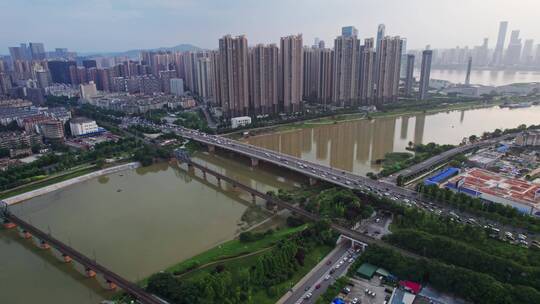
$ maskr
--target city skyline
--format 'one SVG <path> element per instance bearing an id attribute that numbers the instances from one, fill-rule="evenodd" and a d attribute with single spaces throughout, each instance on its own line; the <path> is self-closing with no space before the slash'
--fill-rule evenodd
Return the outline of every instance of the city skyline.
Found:
<path id="1" fill-rule="evenodd" d="M 358 29 L 360 39 L 375 37 L 378 24 L 384 23 L 388 33 L 409 38 L 408 49 L 420 49 L 429 44 L 436 48 L 441 48 L 479 44 L 484 37 L 488 37 L 492 49 L 497 37 L 497 25 L 500 20 L 509 21 L 509 30 L 521 30 L 521 36 L 539 41 L 540 33 L 534 32 L 536 20 L 534 14 L 540 7 L 535 1 L 521 1 L 519 7 L 499 0 L 491 1 L 489 9 L 477 1 L 439 1 L 433 4 L 418 0 L 401 3 L 397 1 L 368 1 L 308 2 L 304 1 L 251 4 L 245 1 L 232 1 L 225 5 L 212 1 L 172 1 L 162 0 L 149 4 L 141 1 L 129 0 L 116 1 L 102 0 L 87 4 L 61 0 L 35 1 L 26 0 L 15 3 L 0 3 L 1 19 L 8 24 L 20 24 L 6 33 L 0 43 L 0 54 L 8 54 L 8 46 L 16 46 L 22 41 L 39 41 L 50 47 L 64 47 L 80 52 L 112 52 L 173 46 L 182 43 L 190 44 L 207 49 L 217 49 L 216 40 L 225 34 L 239 35 L 243 34 L 250 37 L 250 46 L 262 43 L 278 43 L 280 37 L 294 33 L 302 33 L 306 44 L 318 37 L 330 46 L 342 26 L 353 25 Z M 409 16 L 427 12 L 422 17 L 411 23 Z M 434 21 L 439 26 L 430 26 Z M 461 22 L 453 23 L 458 17 Z M 35 14 L 37 18 L 27 18 Z M 339 13 L 340 19 L 334 18 Z M 470 24 L 475 24 L 472 31 Z"/>

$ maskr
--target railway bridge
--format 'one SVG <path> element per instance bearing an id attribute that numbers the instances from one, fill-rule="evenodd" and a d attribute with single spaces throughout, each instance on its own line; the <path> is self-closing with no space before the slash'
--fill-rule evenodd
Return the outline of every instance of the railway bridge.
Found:
<path id="1" fill-rule="evenodd" d="M 129 281 L 116 273 L 68 245 L 41 230 L 10 212 L 8 205 L 4 202 L 0 200 L 0 219 L 3 223 L 3 226 L 8 229 L 18 228 L 20 236 L 26 239 L 33 239 L 37 246 L 44 250 L 51 250 L 66 263 L 76 263 L 83 267 L 85 275 L 90 278 L 100 276 L 100 280 L 104 281 L 106 288 L 110 290 L 115 290 L 119 288 L 132 296 L 138 303 L 145 304 L 166 304 L 167 302 L 147 292 L 137 285 Z"/>

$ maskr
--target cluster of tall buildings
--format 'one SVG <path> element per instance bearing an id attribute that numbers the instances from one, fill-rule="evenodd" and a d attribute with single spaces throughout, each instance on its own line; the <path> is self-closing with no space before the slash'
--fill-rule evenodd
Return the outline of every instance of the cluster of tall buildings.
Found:
<path id="1" fill-rule="evenodd" d="M 180 52 L 162 51 L 142 51 L 139 60 L 124 59 L 106 63 L 99 58 L 72 58 L 67 51 L 46 52 L 42 44 L 31 43 L 29 47 L 10 47 L 11 60 L 9 64 L 0 59 L 0 94 L 11 95 L 11 86 L 27 86 L 22 82 L 30 80 L 36 88 L 45 88 L 56 83 L 75 85 L 94 83 L 99 91 L 151 95 L 157 93 L 181 95 L 185 89 L 220 109 L 224 117 L 271 115 L 281 113 L 288 114 L 302 112 L 304 101 L 342 107 L 384 104 L 397 101 L 400 90 L 400 78 L 405 78 L 406 85 L 405 94 L 411 96 L 414 79 L 411 71 L 414 67 L 414 56 L 405 55 L 405 39 L 398 36 L 386 36 L 384 25 L 379 25 L 376 38 L 359 39 L 358 30 L 352 26 L 343 27 L 341 34 L 335 38 L 333 48 L 326 48 L 324 41 L 316 39 L 313 46 L 304 46 L 302 34 L 281 37 L 279 44 L 259 44 L 249 47 L 247 37 L 226 35 L 219 39 L 218 49 Z M 423 73 L 424 77 L 429 84 L 429 73 Z M 430 62 L 426 67 L 429 71 Z"/>
<path id="2" fill-rule="evenodd" d="M 499 29 L 496 42 L 494 46 L 490 49 L 488 38 L 484 38 L 482 44 L 471 48 L 467 47 L 458 47 L 446 49 L 439 49 L 433 50 L 433 65 L 437 67 L 461 67 L 467 64 L 470 57 L 475 66 L 480 67 L 507 68 L 540 68 L 540 44 L 535 45 L 533 39 L 521 39 L 519 30 L 513 30 L 509 32 L 507 20 L 499 23 Z"/>

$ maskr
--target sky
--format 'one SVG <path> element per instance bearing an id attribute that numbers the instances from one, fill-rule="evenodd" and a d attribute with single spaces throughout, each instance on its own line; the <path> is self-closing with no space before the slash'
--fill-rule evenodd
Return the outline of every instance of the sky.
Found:
<path id="1" fill-rule="evenodd" d="M 484 37 L 490 38 L 490 47 L 494 46 L 497 34 L 499 21 L 505 20 L 509 22 L 509 30 L 520 29 L 522 38 L 531 38 L 540 44 L 540 0 L 307 0 L 0 0 L 0 54 L 8 54 L 8 46 L 16 46 L 22 42 L 43 42 L 48 50 L 63 46 L 78 52 L 105 51 L 123 51 L 131 49 L 144 49 L 188 43 L 204 48 L 217 49 L 219 38 L 226 34 L 247 36 L 249 45 L 260 43 L 277 43 L 281 36 L 302 33 L 305 45 L 311 45 L 315 36 L 323 39 L 330 48 L 342 26 L 352 25 L 357 28 L 361 39 L 375 36 L 378 23 L 384 23 L 388 34 L 406 37 L 408 49 L 419 49 L 429 44 L 433 48 L 480 45 Z"/>

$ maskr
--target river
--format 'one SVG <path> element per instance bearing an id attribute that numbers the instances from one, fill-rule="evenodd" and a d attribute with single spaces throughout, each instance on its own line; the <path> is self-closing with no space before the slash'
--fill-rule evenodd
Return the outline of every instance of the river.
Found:
<path id="1" fill-rule="evenodd" d="M 526 71 L 494 70 L 493 71 L 487 70 L 471 70 L 471 84 L 477 84 L 494 86 L 507 85 L 505 84 L 528 82 L 540 82 L 540 71 Z M 431 79 L 446 80 L 456 84 L 465 82 L 466 72 L 465 68 L 461 70 L 453 69 L 432 69 L 430 73 Z M 418 80 L 420 76 L 420 71 L 418 68 L 415 72 L 415 76 Z"/>
<path id="2" fill-rule="evenodd" d="M 251 197 L 224 184 L 221 190 L 199 177 L 195 178 L 173 165 L 163 163 L 135 170 L 116 173 L 83 182 L 30 200 L 12 207 L 15 213 L 108 267 L 130 280 L 136 281 L 231 238 L 243 228 L 267 218 L 266 213 L 250 204 Z M 499 128 L 515 127 L 520 124 L 540 123 L 540 106 L 510 110 L 496 107 L 472 110 L 378 118 L 371 120 L 360 120 L 259 136 L 250 138 L 248 142 L 309 160 L 362 174 L 381 169 L 373 162 L 389 151 L 404 151 L 409 141 L 420 143 L 434 142 L 457 144 L 465 136 Z M 14 231 L 0 230 L 0 302 L 12 304 L 40 303 L 49 304 L 94 304 L 111 295 L 102 289 L 95 280 L 85 278 L 68 265 L 59 262 L 49 253 L 38 249 L 29 242 L 18 237 Z M 197 160 L 225 174 L 262 191 L 280 188 L 288 188 L 303 181 L 296 176 L 262 163 L 256 168 L 250 168 L 247 161 L 234 156 L 198 153 Z"/>
<path id="3" fill-rule="evenodd" d="M 246 142 L 259 146 L 278 151 L 307 160 L 360 174 L 380 171 L 382 167 L 374 162 L 378 159 L 382 159 L 386 153 L 404 151 L 410 142 L 421 143 L 459 144 L 463 138 L 475 134 L 480 135 L 485 131 L 491 131 L 497 128 L 513 128 L 521 124 L 540 124 L 540 105 L 527 108 L 511 109 L 495 107 L 457 111 L 440 112 L 433 114 L 421 114 L 378 118 L 371 120 L 359 120 L 299 129 L 250 137 Z"/>
<path id="4" fill-rule="evenodd" d="M 48 232 L 128 279 L 136 281 L 234 237 L 243 228 L 267 218 L 268 214 L 250 203 L 251 197 L 223 183 L 223 191 L 199 178 L 194 178 L 181 169 L 165 163 L 112 174 L 77 184 L 13 206 L 12 211 L 33 224 Z M 69 265 L 57 261 L 50 253 L 38 249 L 29 241 L 19 238 L 14 230 L 8 231 L 1 229 L 0 234 L 0 302 L 12 304 L 35 303 L 55 304 L 82 303 L 95 304 L 112 294 L 100 288 L 96 280 L 85 278 Z M 225 157 L 199 153 L 197 160 L 221 172 L 263 191 L 279 188 L 287 188 L 300 181 L 272 169 L 252 169 L 244 163 Z"/>

